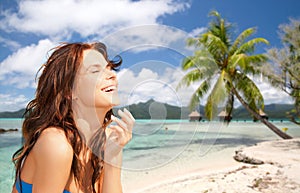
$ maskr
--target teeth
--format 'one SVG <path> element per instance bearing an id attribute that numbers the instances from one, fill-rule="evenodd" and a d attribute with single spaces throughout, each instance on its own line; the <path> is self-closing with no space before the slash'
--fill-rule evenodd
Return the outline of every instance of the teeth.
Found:
<path id="1" fill-rule="evenodd" d="M 116 86 L 110 86 L 103 89 L 104 92 L 108 92 L 112 91 L 116 89 Z"/>

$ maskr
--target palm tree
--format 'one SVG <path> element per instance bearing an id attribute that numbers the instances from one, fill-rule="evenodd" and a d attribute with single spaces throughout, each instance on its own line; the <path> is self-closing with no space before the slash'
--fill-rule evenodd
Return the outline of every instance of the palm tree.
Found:
<path id="1" fill-rule="evenodd" d="M 189 86 L 193 83 L 201 81 L 200 85 L 194 92 L 190 101 L 190 107 L 193 108 L 200 103 L 200 100 L 208 93 L 208 97 L 205 106 L 205 113 L 207 118 L 211 120 L 216 116 L 219 105 L 223 105 L 227 113 L 231 115 L 233 109 L 235 96 L 239 100 L 242 105 L 251 113 L 254 118 L 262 122 L 278 135 L 284 139 L 288 139 L 292 138 L 267 120 L 258 114 L 259 109 L 264 109 L 264 102 L 262 94 L 254 82 L 247 75 L 258 75 L 260 72 L 258 67 L 268 59 L 264 54 L 253 54 L 255 47 L 258 43 L 268 44 L 267 40 L 263 38 L 256 38 L 248 40 L 251 35 L 255 32 L 255 28 L 250 28 L 245 30 L 233 41 L 231 41 L 231 33 L 232 25 L 224 20 L 217 11 L 213 11 L 209 14 L 214 17 L 208 28 L 207 32 L 200 35 L 196 38 L 189 38 L 187 42 L 188 46 L 193 46 L 197 48 L 192 56 L 186 57 L 182 64 L 183 70 L 189 70 L 182 79 L 177 88 L 184 86 Z"/>

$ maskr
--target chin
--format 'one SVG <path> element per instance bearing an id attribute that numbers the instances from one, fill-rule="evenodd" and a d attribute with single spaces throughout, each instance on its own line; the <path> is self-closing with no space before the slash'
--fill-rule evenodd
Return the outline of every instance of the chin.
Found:
<path id="1" fill-rule="evenodd" d="M 118 95 L 114 95 L 111 100 L 112 104 L 112 106 L 116 106 L 120 105 L 120 99 Z"/>
<path id="2" fill-rule="evenodd" d="M 120 105 L 120 100 L 118 96 L 114 97 L 113 97 L 109 99 L 102 101 L 97 104 L 97 101 L 96 103 L 96 107 L 103 108 L 108 108 L 110 109 L 116 106 Z"/>
<path id="3" fill-rule="evenodd" d="M 112 107 L 120 105 L 120 100 L 119 99 L 111 102 L 113 103 L 111 105 Z"/>

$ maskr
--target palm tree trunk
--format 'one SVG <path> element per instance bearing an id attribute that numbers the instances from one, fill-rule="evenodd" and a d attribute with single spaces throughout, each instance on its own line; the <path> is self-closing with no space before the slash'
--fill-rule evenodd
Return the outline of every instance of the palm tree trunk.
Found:
<path id="1" fill-rule="evenodd" d="M 275 133 L 279 136 L 284 139 L 292 139 L 292 137 L 287 134 L 279 129 L 274 125 L 267 120 L 268 119 L 263 118 L 247 104 L 244 100 L 239 94 L 235 88 L 233 86 L 232 90 L 234 94 L 245 108 L 246 108 L 246 110 L 252 114 L 255 118 L 259 120 L 272 130 Z"/>

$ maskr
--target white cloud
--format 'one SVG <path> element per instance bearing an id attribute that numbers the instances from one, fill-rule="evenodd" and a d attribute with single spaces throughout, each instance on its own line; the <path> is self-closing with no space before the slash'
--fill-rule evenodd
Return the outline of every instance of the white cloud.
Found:
<path id="1" fill-rule="evenodd" d="M 185 47 L 185 41 L 188 37 L 188 33 L 176 28 L 162 25 L 144 25 L 142 26 L 137 26 L 124 29 L 111 34 L 102 39 L 107 46 L 109 54 L 112 56 L 129 51 L 130 52 L 139 52 L 151 49 L 157 49 L 162 48 L 168 52 L 174 53 L 183 56 L 187 56 L 193 53 Z M 45 61 L 45 57 L 48 51 L 56 45 L 51 39 L 45 39 L 39 41 L 37 44 L 33 44 L 19 49 L 10 55 L 0 63 L 1 70 L 0 73 L 0 81 L 5 79 L 7 80 L 6 84 L 14 84 L 23 88 L 33 84 L 31 83 L 26 83 L 26 80 L 31 78 L 37 71 L 42 63 Z M 20 79 L 23 78 L 22 82 L 15 79 Z"/>
<path id="2" fill-rule="evenodd" d="M 188 2 L 181 2 L 174 0 L 161 0 L 131 1 L 127 0 L 113 1 L 89 1 L 63 0 L 58 3 L 50 0 L 38 1 L 23 0 L 18 2 L 18 8 L 16 13 L 6 9 L 2 14 L 4 17 L 0 21 L 0 29 L 7 31 L 15 31 L 21 33 L 25 33 L 29 32 L 46 35 L 47 39 L 41 40 L 37 43 L 25 47 L 21 47 L 1 62 L 0 81 L 3 84 L 8 84 L 23 88 L 32 86 L 35 74 L 45 59 L 46 54 L 49 49 L 55 46 L 53 42 L 64 41 L 72 36 L 74 32 L 78 33 L 91 41 L 98 41 L 102 39 L 107 45 L 110 55 L 117 54 L 128 50 L 133 51 L 142 51 L 164 47 L 186 55 L 185 44 L 185 40 L 188 34 L 181 30 L 169 26 L 157 25 L 159 17 L 167 14 L 171 14 L 185 9 L 189 7 Z M 20 45 L 16 42 L 8 42 L 11 48 L 17 49 Z M 144 25 L 146 24 L 155 24 L 153 25 Z"/>
<path id="3" fill-rule="evenodd" d="M 205 32 L 206 29 L 207 31 L 207 28 L 206 27 L 202 27 L 200 28 L 196 28 L 192 30 L 189 34 L 191 37 L 196 37 Z"/>
<path id="4" fill-rule="evenodd" d="M 188 33 L 177 28 L 163 25 L 141 25 L 137 26 L 134 26 L 120 29 L 102 38 L 97 37 L 96 40 L 99 39 L 106 44 L 110 52 L 114 55 L 129 51 L 137 53 L 140 52 L 153 49 L 166 48 L 177 52 L 183 55 L 191 54 L 191 51 L 188 49 L 186 49 L 186 38 L 190 37 Z"/>
<path id="5" fill-rule="evenodd" d="M 273 87 L 268 81 L 262 78 L 255 77 L 249 76 L 249 77 L 256 85 L 260 91 L 264 99 L 264 103 L 265 105 L 272 104 L 292 104 L 294 103 L 292 98 L 286 93 L 280 89 L 278 88 Z M 235 107 L 237 107 L 241 105 L 241 104 L 236 98 L 235 103 Z"/>
<path id="6" fill-rule="evenodd" d="M 288 94 L 281 90 L 272 86 L 271 84 L 264 80 L 254 79 L 254 81 L 258 87 L 262 94 L 264 98 L 265 104 L 280 103 L 284 103 L 284 104 L 288 103 L 289 104 L 293 104 L 293 100 L 292 99 Z"/>
<path id="7" fill-rule="evenodd" d="M 107 34 L 117 28 L 145 24 L 154 24 L 158 23 L 158 18 L 167 14 L 172 14 L 176 12 L 181 11 L 189 7 L 189 3 L 170 0 L 149 0 L 141 1 L 119 0 L 101 1 L 93 0 L 89 1 L 67 0 L 56 1 L 48 0 L 35 1 L 33 0 L 25 0 L 19 1 L 18 8 L 18 12 L 12 12 L 8 10 L 3 11 L 4 19 L 0 20 L 0 28 L 7 31 L 12 30 L 36 33 L 48 36 L 65 36 L 75 31 L 83 37 L 85 37 L 96 34 Z"/>
<path id="8" fill-rule="evenodd" d="M 162 65 L 160 69 L 156 69 L 144 68 L 138 73 L 134 73 L 135 69 L 123 69 L 118 73 L 120 97 L 122 102 L 122 105 L 126 105 L 141 102 L 145 102 L 150 99 L 153 99 L 160 102 L 167 103 L 172 105 L 183 106 L 187 105 L 192 94 L 193 88 L 184 88 L 176 91 L 176 88 L 184 73 L 177 67 L 173 67 L 169 65 L 165 64 L 165 66 Z M 160 73 L 157 72 L 160 71 Z"/>
<path id="9" fill-rule="evenodd" d="M 192 54 L 190 51 L 185 49 L 185 41 L 188 34 L 178 29 L 160 25 L 145 25 L 143 26 L 138 26 L 119 31 L 110 35 L 103 39 L 107 46 L 110 55 L 113 56 L 122 52 L 131 51 L 142 51 L 150 49 L 155 49 L 162 48 L 167 49 L 167 52 L 173 53 L 185 56 Z M 2 83 L 5 79 L 5 84 L 14 85 L 20 88 L 29 87 L 33 85 L 34 77 L 39 68 L 46 59 L 47 52 L 57 44 L 47 38 L 39 41 L 37 44 L 33 44 L 22 48 L 13 53 L 0 63 L 1 70 L 0 73 L 0 80 Z"/>
<path id="10" fill-rule="evenodd" d="M 121 98 L 122 105 L 126 105 L 141 102 L 145 102 L 151 98 L 157 101 L 173 105 L 182 106 L 187 106 L 190 100 L 193 93 L 196 89 L 199 83 L 195 83 L 188 88 L 184 88 L 176 90 L 177 85 L 182 78 L 186 72 L 182 71 L 179 67 L 173 67 L 166 64 L 160 68 L 162 69 L 151 69 L 150 70 L 151 66 L 143 68 L 140 72 L 134 73 L 135 69 L 124 69 L 120 71 L 118 75 L 119 83 L 119 90 Z M 288 95 L 282 91 L 270 86 L 270 84 L 266 82 L 255 80 L 256 83 L 265 99 L 265 104 L 278 103 L 292 103 L 292 101 Z M 201 101 L 202 106 L 207 101 L 205 96 Z M 236 105 L 240 105 L 240 104 L 236 99 Z M 162 71 L 164 68 L 163 73 L 157 73 L 158 71 Z"/>
<path id="11" fill-rule="evenodd" d="M 2 37 L 0 37 L 0 42 L 3 46 L 8 48 L 12 50 L 16 50 L 20 48 L 21 46 L 18 42 L 8 39 L 6 39 Z"/>
<path id="12" fill-rule="evenodd" d="M 7 111 L 15 111 L 25 107 L 28 102 L 28 100 L 24 95 L 20 95 L 2 94 L 0 92 L 0 112 Z"/>
<path id="13" fill-rule="evenodd" d="M 41 66 L 46 60 L 47 52 L 55 45 L 50 40 L 46 39 L 44 40 L 40 40 L 37 45 L 33 44 L 22 48 L 17 51 L 8 57 L 0 63 L 0 80 L 3 84 L 10 85 L 14 85 L 20 88 L 26 88 L 24 87 L 32 86 L 35 78 L 36 73 Z"/>

